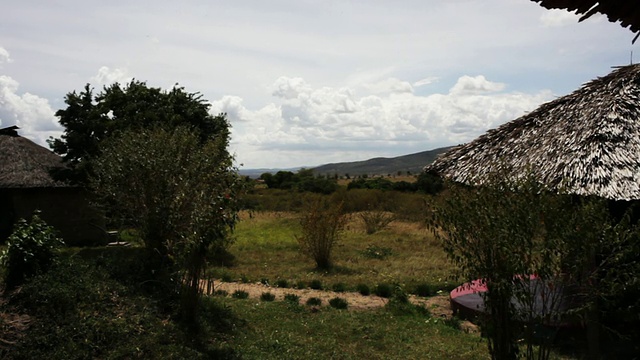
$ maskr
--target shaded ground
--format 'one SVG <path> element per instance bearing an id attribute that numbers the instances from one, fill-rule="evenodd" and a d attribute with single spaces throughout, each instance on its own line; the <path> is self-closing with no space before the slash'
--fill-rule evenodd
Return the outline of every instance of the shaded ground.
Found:
<path id="1" fill-rule="evenodd" d="M 336 297 L 344 299 L 348 302 L 348 310 L 353 311 L 358 311 L 369 310 L 383 307 L 387 304 L 388 299 L 374 295 L 364 296 L 356 292 L 337 292 L 324 290 L 281 288 L 268 286 L 261 283 L 245 283 L 214 281 L 214 291 L 223 290 L 229 293 L 230 295 L 239 290 L 247 292 L 250 299 L 259 299 L 262 294 L 268 292 L 275 295 L 275 301 L 283 301 L 286 294 L 294 294 L 300 297 L 300 303 L 305 304 L 308 299 L 313 297 L 321 299 L 323 306 L 327 306 L 330 300 Z M 426 298 L 410 295 L 409 300 L 414 304 L 423 306 L 428 309 L 433 316 L 444 320 L 451 319 L 453 315 L 450 305 L 448 294 L 441 294 L 432 297 Z M 468 321 L 461 321 L 460 328 L 464 331 L 471 333 L 478 333 L 479 331 L 476 325 Z"/>

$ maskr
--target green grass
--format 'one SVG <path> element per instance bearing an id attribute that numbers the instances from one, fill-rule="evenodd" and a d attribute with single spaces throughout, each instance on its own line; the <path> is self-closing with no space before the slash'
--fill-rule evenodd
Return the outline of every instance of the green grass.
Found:
<path id="1" fill-rule="evenodd" d="M 249 324 L 247 330 L 233 336 L 227 343 L 244 359 L 401 359 L 488 359 L 486 345 L 481 338 L 461 332 L 441 322 L 434 322 L 426 315 L 417 315 L 397 316 L 384 309 L 362 312 L 351 312 L 328 307 L 312 313 L 307 307 L 282 302 L 262 303 L 236 301 L 227 298 L 219 300 L 238 314 L 242 314 L 242 320 Z"/>
<path id="2" fill-rule="evenodd" d="M 294 213 L 254 212 L 251 217 L 243 213 L 235 231 L 235 242 L 228 251 L 235 256 L 235 265 L 227 270 L 253 279 L 268 278 L 286 279 L 289 283 L 308 282 L 314 279 L 321 279 L 323 283 L 343 283 L 346 287 L 354 289 L 359 284 L 367 284 L 372 287 L 381 282 L 403 284 L 409 288 L 425 283 L 437 289 L 449 289 L 458 283 L 449 279 L 454 270 L 443 251 L 430 232 L 419 223 L 398 221 L 391 224 L 388 229 L 372 235 L 366 235 L 362 222 L 354 215 L 349 221 L 342 241 L 333 251 L 334 268 L 328 271 L 317 271 L 314 262 L 300 253 L 295 236 L 300 233 L 300 226 Z M 387 250 L 391 255 L 381 259 L 364 255 L 372 247 Z"/>

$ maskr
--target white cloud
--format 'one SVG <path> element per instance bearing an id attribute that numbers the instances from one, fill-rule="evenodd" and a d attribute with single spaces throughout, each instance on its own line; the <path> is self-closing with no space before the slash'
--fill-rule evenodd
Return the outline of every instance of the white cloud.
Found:
<path id="1" fill-rule="evenodd" d="M 283 87 L 305 90 L 288 92 L 288 96 L 282 96 L 282 92 L 273 92 L 282 100 L 278 103 L 272 103 L 258 110 L 246 109 L 240 97 L 225 97 L 213 103 L 212 112 L 227 111 L 233 126 L 233 146 L 240 161 L 250 167 L 275 167 L 290 164 L 292 160 L 299 165 L 317 165 L 330 162 L 361 160 L 386 153 L 406 154 L 469 141 L 488 130 L 523 115 L 543 102 L 553 98 L 550 91 L 527 94 L 515 92 L 503 93 L 505 85 L 489 81 L 482 76 L 471 77 L 463 75 L 448 94 L 435 94 L 421 96 L 408 92 L 371 93 L 360 96 L 351 88 L 311 87 L 299 78 L 294 81 L 298 86 Z M 280 77 L 275 84 L 292 84 Z M 397 79 L 389 79 L 388 83 L 403 83 Z M 267 159 L 260 154 L 270 154 Z"/>
<path id="2" fill-rule="evenodd" d="M 18 94 L 19 83 L 15 80 L 8 76 L 0 75 L 0 126 L 5 127 L 5 126 L 16 125 L 21 129 L 20 134 L 42 145 L 46 144 L 46 139 L 50 136 L 58 136 L 62 130 L 47 99 L 28 93 Z"/>
<path id="3" fill-rule="evenodd" d="M 297 77 L 292 78 L 283 76 L 278 78 L 271 87 L 271 94 L 274 96 L 285 99 L 292 99 L 296 98 L 302 94 L 308 93 L 311 89 L 307 83 L 301 78 Z"/>
<path id="4" fill-rule="evenodd" d="M 417 81 L 413 83 L 414 88 L 415 87 L 418 87 L 426 85 L 429 85 L 439 80 L 439 79 L 440 78 L 436 77 L 431 76 L 433 77 L 428 77 Z"/>
<path id="5" fill-rule="evenodd" d="M 505 88 L 505 84 L 488 81 L 484 76 L 480 75 L 472 77 L 466 75 L 459 78 L 455 85 L 450 89 L 450 93 L 455 94 L 478 94 L 501 91 Z"/>
<path id="6" fill-rule="evenodd" d="M 131 81 L 132 77 L 128 76 L 126 69 L 122 69 L 118 68 L 112 69 L 106 66 L 102 66 L 98 71 L 96 75 L 91 77 L 90 80 L 95 85 L 101 86 L 106 85 L 110 85 L 117 82 L 121 84 L 127 83 Z"/>
<path id="7" fill-rule="evenodd" d="M 4 48 L 1 45 L 0 48 L 0 68 L 3 64 L 10 63 L 13 61 L 10 57 L 10 55 L 8 51 Z"/>
<path id="8" fill-rule="evenodd" d="M 413 89 L 412 85 L 408 82 L 400 80 L 396 78 L 387 78 L 387 79 L 370 84 L 365 84 L 364 87 L 367 90 L 373 93 L 379 94 L 390 93 L 413 93 Z"/>
<path id="9" fill-rule="evenodd" d="M 561 27 L 577 23 L 580 17 L 574 13 L 569 12 L 565 10 L 551 9 L 546 11 L 539 17 L 543 27 Z"/>

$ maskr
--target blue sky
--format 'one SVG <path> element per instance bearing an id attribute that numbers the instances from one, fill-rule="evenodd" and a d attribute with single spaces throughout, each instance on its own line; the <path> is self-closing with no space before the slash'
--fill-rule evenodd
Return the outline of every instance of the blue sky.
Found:
<path id="1" fill-rule="evenodd" d="M 243 168 L 280 168 L 398 156 L 469 141 L 488 130 L 527 113 L 545 102 L 569 93 L 588 80 L 610 73 L 612 65 L 629 64 L 633 33 L 598 16 L 578 24 L 576 15 L 563 11 L 549 11 L 528 0 L 283 1 L 123 1 L 99 2 L 70 0 L 62 2 L 38 1 L 6 3 L 0 15 L 0 126 L 19 125 L 23 135 L 43 145 L 49 136 L 59 136 L 62 131 L 53 113 L 64 106 L 65 93 L 82 89 L 87 82 L 98 88 L 116 81 L 125 82 L 133 78 L 146 81 L 152 86 L 169 88 L 178 83 L 190 92 L 201 92 L 212 104 L 212 113 L 227 112 L 232 125 L 232 149 Z"/>

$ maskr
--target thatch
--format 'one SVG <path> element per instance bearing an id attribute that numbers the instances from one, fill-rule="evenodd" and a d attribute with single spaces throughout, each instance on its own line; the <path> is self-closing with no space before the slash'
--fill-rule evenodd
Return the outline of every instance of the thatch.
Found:
<path id="1" fill-rule="evenodd" d="M 593 80 L 571 94 L 542 105 L 532 112 L 486 133 L 468 144 L 457 147 L 444 154 L 426 169 L 456 182 L 478 186 L 502 169 L 508 169 L 508 175 L 517 178 L 529 173 L 551 189 L 582 195 L 592 195 L 615 200 L 640 200 L 640 65 L 631 65 L 616 70 L 606 76 Z"/>
<path id="2" fill-rule="evenodd" d="M 50 169 L 62 168 L 62 159 L 57 155 L 45 148 L 36 144 L 28 139 L 18 136 L 16 131 L 17 127 L 13 127 L 0 129 L 0 188 L 33 188 L 62 187 L 67 186 L 65 183 L 54 180 L 50 174 Z"/>
<path id="3" fill-rule="evenodd" d="M 582 15 L 579 21 L 582 21 L 597 13 L 605 15 L 611 23 L 620 22 L 623 27 L 628 27 L 633 32 L 637 33 L 636 38 L 632 41 L 635 41 L 640 34 L 640 2 L 636 0 L 530 0 L 538 3 L 542 6 L 548 9 L 564 9 Z"/>

